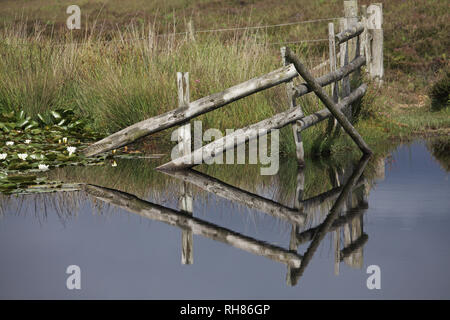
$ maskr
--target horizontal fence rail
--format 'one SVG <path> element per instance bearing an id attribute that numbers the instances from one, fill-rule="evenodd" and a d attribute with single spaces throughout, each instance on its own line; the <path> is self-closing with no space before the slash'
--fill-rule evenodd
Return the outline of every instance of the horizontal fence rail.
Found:
<path id="1" fill-rule="evenodd" d="M 337 39 L 337 44 L 341 44 L 353 38 L 358 36 L 363 33 L 364 29 L 365 29 L 363 24 L 362 23 L 358 23 L 355 25 L 350 27 L 350 28 L 343 31 L 335 35 L 336 41 Z"/>
<path id="2" fill-rule="evenodd" d="M 359 68 L 363 66 L 366 62 L 365 56 L 360 56 L 347 65 L 335 71 L 323 76 L 316 79 L 319 84 L 323 87 L 342 79 Z M 308 93 L 313 92 L 307 84 L 302 84 L 293 88 L 295 92 L 295 98 L 298 98 Z"/>

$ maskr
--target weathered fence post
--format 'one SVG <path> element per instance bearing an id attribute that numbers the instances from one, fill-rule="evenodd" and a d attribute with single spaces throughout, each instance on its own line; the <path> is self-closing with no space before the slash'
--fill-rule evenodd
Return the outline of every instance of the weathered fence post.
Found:
<path id="1" fill-rule="evenodd" d="M 345 22 L 342 26 L 343 28 L 341 31 L 351 27 L 358 23 L 358 0 L 349 0 L 344 2 L 344 16 Z M 348 40 L 345 44 L 345 56 L 341 60 L 344 64 L 342 65 L 347 65 L 349 61 L 353 61 L 358 55 L 358 42 L 359 36 Z M 343 97 L 346 97 L 352 90 L 350 82 L 350 77 L 348 77 L 343 80 Z M 352 122 L 352 107 L 350 104 L 345 111 L 346 115 L 350 122 Z"/>
<path id="2" fill-rule="evenodd" d="M 349 62 L 349 41 L 346 41 L 340 44 L 340 64 L 341 68 L 346 66 Z M 342 99 L 346 97 L 350 94 L 351 90 L 350 85 L 350 76 L 348 75 L 341 80 L 341 85 L 340 98 Z M 340 33 L 347 29 L 348 26 L 346 18 L 341 18 L 339 22 L 340 22 Z M 351 113 L 351 107 L 349 104 L 343 111 L 347 118 L 351 121 L 350 117 Z"/>
<path id="3" fill-rule="evenodd" d="M 330 68 L 330 72 L 335 72 L 337 69 L 336 45 L 335 38 L 334 23 L 329 23 L 328 25 L 329 47 L 329 56 Z M 339 82 L 335 81 L 331 88 L 332 98 L 335 103 L 339 103 Z M 338 124 L 335 118 L 331 118 L 330 122 L 331 121 L 333 121 L 333 129 L 335 129 L 335 131 Z"/>
<path id="4" fill-rule="evenodd" d="M 370 54 L 370 59 L 368 59 L 370 77 L 375 80 L 378 81 L 379 85 L 382 85 L 384 75 L 383 54 L 383 33 L 382 24 L 383 20 L 382 11 L 382 3 L 376 3 L 370 5 L 367 9 L 367 27 L 370 39 L 369 49 L 371 53 Z"/>
<path id="5" fill-rule="evenodd" d="M 351 0 L 347 1 L 344 1 L 344 15 L 346 22 L 346 27 L 349 28 L 356 24 L 358 21 L 358 4 L 357 0 Z M 349 60 L 352 61 L 356 56 L 357 42 L 357 38 L 353 38 L 348 41 Z"/>
<path id="6" fill-rule="evenodd" d="M 337 66 L 336 47 L 335 38 L 334 23 L 329 23 L 328 25 L 329 47 L 329 52 L 330 72 L 334 72 L 337 70 Z M 332 86 L 332 95 L 334 102 L 338 102 L 338 81 L 336 81 Z"/>
<path id="7" fill-rule="evenodd" d="M 193 21 L 190 19 L 187 23 L 187 34 L 190 41 L 195 41 L 195 34 Z"/>
<path id="8" fill-rule="evenodd" d="M 189 108 L 190 97 L 189 86 L 189 73 L 185 72 L 177 72 L 178 102 L 180 108 L 186 107 Z M 188 123 L 178 128 L 178 139 L 179 145 L 178 153 L 180 157 L 191 153 L 191 138 L 190 123 Z M 182 264 L 193 264 L 193 235 L 191 230 L 183 229 L 182 232 Z M 191 187 L 186 183 L 181 184 L 180 193 L 179 206 L 181 211 L 192 216 L 193 210 L 193 201 L 191 191 Z"/>
<path id="9" fill-rule="evenodd" d="M 304 157 L 304 150 L 302 138 L 300 129 L 296 121 L 292 126 L 293 133 L 296 149 L 297 160 L 299 165 L 302 166 L 305 164 Z M 290 108 L 296 107 L 296 103 L 294 87 L 293 80 L 286 83 L 286 89 L 289 107 Z M 283 65 L 285 66 L 289 65 L 286 59 L 286 47 L 281 47 L 281 54 Z M 301 108 L 299 105 L 297 108 Z"/>
<path id="10" fill-rule="evenodd" d="M 362 55 L 366 56 L 366 60 L 367 70 L 366 70 L 368 73 L 368 66 L 370 58 L 370 56 L 369 58 L 370 53 L 368 49 L 368 41 L 367 20 L 367 6 L 365 5 L 361 5 L 361 23 L 362 23 L 364 27 L 364 31 L 361 35 L 361 40 L 362 38 L 360 49 L 360 55 Z"/>
<path id="11" fill-rule="evenodd" d="M 189 86 L 189 72 L 177 72 L 178 101 L 178 108 L 189 108 L 190 97 Z M 188 124 L 183 125 L 178 128 L 178 143 L 179 148 L 178 153 L 180 157 L 190 153 L 191 151 L 191 136 L 190 123 L 186 123 Z"/>

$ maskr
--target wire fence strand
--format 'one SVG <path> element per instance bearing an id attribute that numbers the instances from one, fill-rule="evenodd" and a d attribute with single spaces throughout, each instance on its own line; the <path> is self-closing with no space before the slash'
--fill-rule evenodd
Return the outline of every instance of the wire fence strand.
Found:
<path id="1" fill-rule="evenodd" d="M 252 30 L 263 29 L 296 25 L 328 21 L 332 21 L 340 19 L 339 17 L 333 17 L 331 18 L 324 18 L 291 22 L 278 24 L 257 26 L 236 27 L 228 28 L 209 29 L 199 30 L 194 30 L 193 33 L 204 33 L 227 32 L 233 31 Z M 299 40 L 282 42 L 270 43 L 262 43 L 260 44 L 275 45 L 289 44 L 306 43 L 311 43 L 324 42 L 329 40 L 324 38 L 325 39 L 303 39 Z M 101 43 L 129 42 L 138 41 L 148 41 L 149 37 L 144 38 L 140 38 L 107 40 L 98 40 L 94 42 Z M 169 37 L 179 35 L 187 35 L 189 34 L 188 30 L 183 32 L 178 32 L 158 34 L 152 36 L 158 38 L 161 37 Z M 82 45 L 86 43 L 80 42 L 68 42 L 66 43 L 59 43 L 53 45 L 55 46 Z M 17 43 L 14 45 L 29 45 L 29 43 Z"/>

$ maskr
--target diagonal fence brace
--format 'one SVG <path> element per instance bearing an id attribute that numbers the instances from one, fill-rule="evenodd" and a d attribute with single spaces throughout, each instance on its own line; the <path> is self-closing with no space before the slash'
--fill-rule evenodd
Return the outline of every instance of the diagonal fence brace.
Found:
<path id="1" fill-rule="evenodd" d="M 372 150 L 369 147 L 357 131 L 352 125 L 343 113 L 338 109 L 333 101 L 326 93 L 323 89 L 306 68 L 294 54 L 286 46 L 286 58 L 292 63 L 293 63 L 297 71 L 303 78 L 312 91 L 314 91 L 319 98 L 344 129 L 358 146 L 364 154 L 373 154 Z"/>

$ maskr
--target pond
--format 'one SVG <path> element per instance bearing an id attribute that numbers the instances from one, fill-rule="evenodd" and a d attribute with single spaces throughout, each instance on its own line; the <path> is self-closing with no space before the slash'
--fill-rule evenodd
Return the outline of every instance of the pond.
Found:
<path id="1" fill-rule="evenodd" d="M 400 146 L 384 157 L 374 157 L 368 160 L 348 159 L 337 164 L 310 160 L 304 169 L 298 169 L 294 160 L 282 161 L 280 171 L 275 176 L 260 176 L 256 165 L 215 165 L 168 175 L 153 169 L 164 161 L 160 159 L 120 159 L 117 166 L 58 168 L 45 173 L 49 179 L 80 183 L 79 188 L 56 193 L 21 195 L 0 195 L 0 298 L 61 299 L 116 299 L 345 299 L 450 298 L 450 198 L 449 163 L 429 140 Z M 79 266 L 81 289 L 68 290 L 66 269 L 73 265 Z M 380 288 L 369 289 L 368 280 L 374 267 Z"/>

